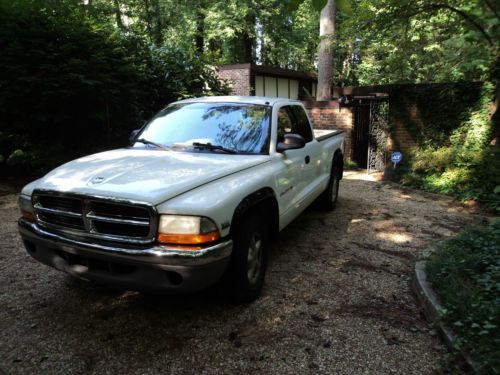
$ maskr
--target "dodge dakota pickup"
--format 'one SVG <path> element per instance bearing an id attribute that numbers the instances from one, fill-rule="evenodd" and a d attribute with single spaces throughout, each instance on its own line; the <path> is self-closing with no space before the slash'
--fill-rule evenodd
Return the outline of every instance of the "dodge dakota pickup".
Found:
<path id="1" fill-rule="evenodd" d="M 199 290 L 219 281 L 236 301 L 247 302 L 257 298 L 263 286 L 267 262 L 268 242 L 315 200 L 325 210 L 334 209 L 343 172 L 343 135 L 341 131 L 313 131 L 305 109 L 299 101 L 277 98 L 255 97 L 209 97 L 178 101 L 167 106 L 140 129 L 133 132 L 128 147 L 87 156 L 67 163 L 25 186 L 19 197 L 20 212 L 19 230 L 28 253 L 38 261 L 79 278 L 127 289 L 166 293 L 178 293 Z"/>

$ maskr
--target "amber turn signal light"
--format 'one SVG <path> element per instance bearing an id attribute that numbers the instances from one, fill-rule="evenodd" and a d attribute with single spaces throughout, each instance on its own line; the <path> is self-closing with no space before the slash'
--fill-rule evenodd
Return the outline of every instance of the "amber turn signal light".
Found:
<path id="1" fill-rule="evenodd" d="M 214 231 L 204 234 L 164 234 L 162 233 L 158 234 L 158 242 L 162 244 L 171 244 L 194 245 L 201 244 L 215 241 L 219 239 L 219 235 L 218 231 Z"/>
<path id="2" fill-rule="evenodd" d="M 35 222 L 36 221 L 33 213 L 25 210 L 21 209 L 21 214 L 23 218 L 31 222 Z"/>

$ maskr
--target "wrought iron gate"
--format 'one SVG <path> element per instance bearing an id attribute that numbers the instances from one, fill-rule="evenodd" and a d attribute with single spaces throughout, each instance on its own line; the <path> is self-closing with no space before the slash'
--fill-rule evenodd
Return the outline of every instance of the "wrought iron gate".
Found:
<path id="1" fill-rule="evenodd" d="M 368 139 L 368 154 L 367 167 L 368 173 L 384 170 L 386 165 L 386 155 L 388 135 L 388 130 L 389 126 L 388 122 L 389 110 L 389 102 L 386 97 L 382 99 L 375 97 L 370 100 L 370 113 Z"/>
<path id="2" fill-rule="evenodd" d="M 369 173 L 377 171 L 383 171 L 386 165 L 389 128 L 389 98 L 387 94 L 371 94 L 362 96 L 354 96 L 353 104 L 354 126 L 352 134 L 353 147 L 352 152 L 353 160 L 362 168 L 366 168 Z"/>

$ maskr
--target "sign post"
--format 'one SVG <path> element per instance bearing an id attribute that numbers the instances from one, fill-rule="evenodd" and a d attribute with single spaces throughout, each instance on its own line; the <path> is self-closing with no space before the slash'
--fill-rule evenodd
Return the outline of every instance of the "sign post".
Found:
<path id="1" fill-rule="evenodd" d="M 391 160 L 393 163 L 393 168 L 396 168 L 397 164 L 403 160 L 403 156 L 401 152 L 393 152 L 391 156 Z"/>

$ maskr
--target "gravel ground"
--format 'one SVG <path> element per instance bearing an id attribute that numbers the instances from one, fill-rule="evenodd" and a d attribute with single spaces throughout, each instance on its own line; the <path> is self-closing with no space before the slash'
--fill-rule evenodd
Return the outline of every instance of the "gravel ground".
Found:
<path id="1" fill-rule="evenodd" d="M 446 348 L 423 318 L 411 290 L 412 271 L 415 260 L 423 257 L 428 245 L 453 234 L 467 226 L 481 221 L 482 217 L 454 203 L 448 198 L 400 188 L 394 185 L 375 181 L 371 175 L 349 172 L 342 183 L 337 209 L 328 215 L 310 208 L 280 234 L 278 241 L 272 245 L 266 284 L 262 297 L 248 307 L 231 305 L 212 291 L 181 297 L 153 296 L 100 288 L 72 278 L 38 263 L 26 254 L 17 232 L 16 195 L 0 190 L 0 370 L 8 374 L 234 374 L 442 374 Z"/>

